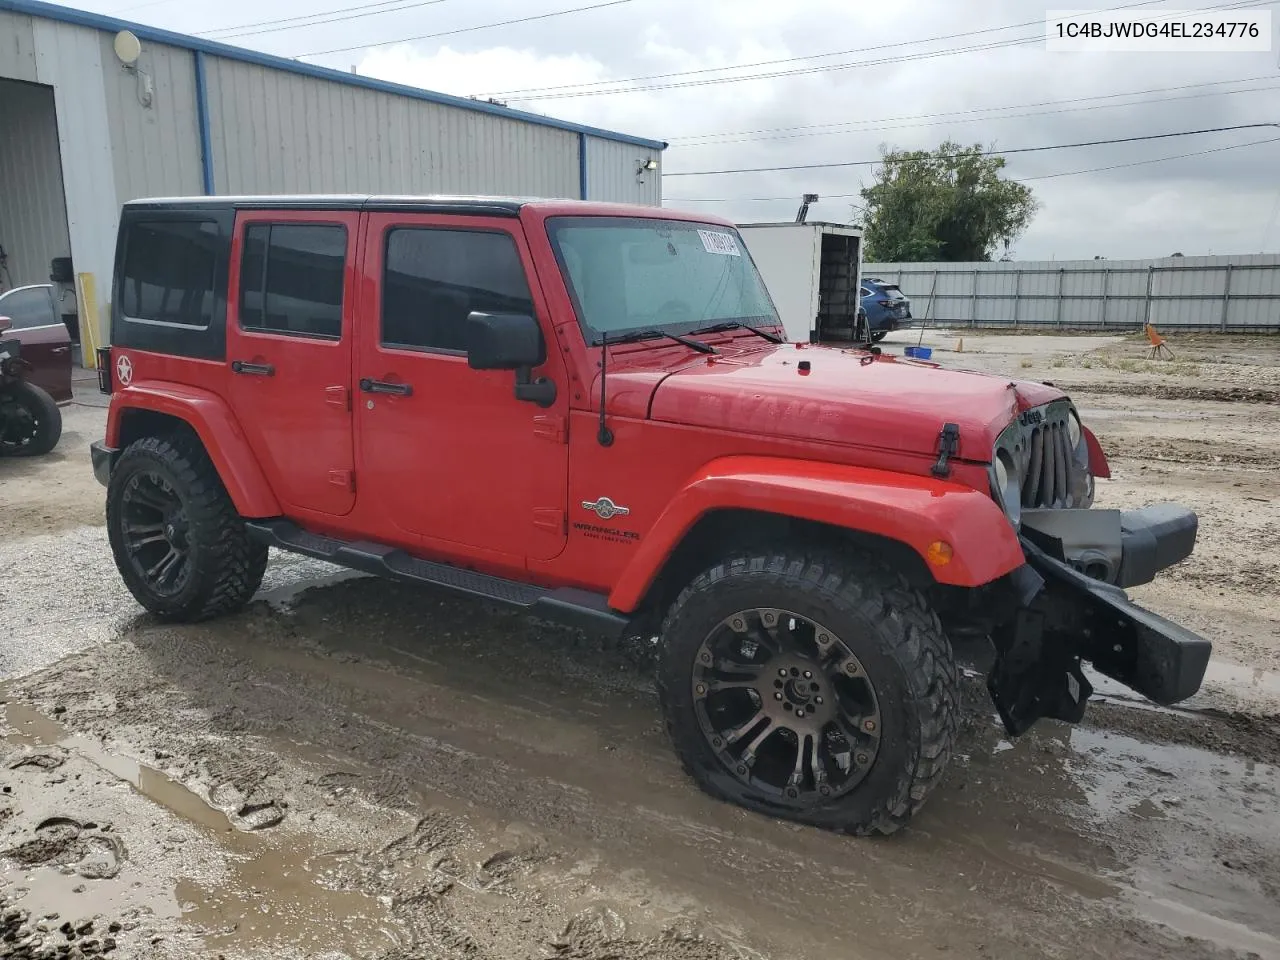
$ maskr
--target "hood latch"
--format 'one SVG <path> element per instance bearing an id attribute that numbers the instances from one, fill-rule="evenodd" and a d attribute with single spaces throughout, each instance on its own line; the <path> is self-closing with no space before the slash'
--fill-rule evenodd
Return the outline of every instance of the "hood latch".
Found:
<path id="1" fill-rule="evenodd" d="M 949 459 L 958 454 L 959 428 L 956 423 L 946 423 L 939 436 L 938 445 L 938 460 L 932 468 L 933 475 L 942 478 L 950 476 Z"/>

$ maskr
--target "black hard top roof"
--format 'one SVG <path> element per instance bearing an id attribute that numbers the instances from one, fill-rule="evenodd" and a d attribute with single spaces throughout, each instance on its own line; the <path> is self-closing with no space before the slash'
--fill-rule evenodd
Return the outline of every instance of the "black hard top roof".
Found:
<path id="1" fill-rule="evenodd" d="M 127 209 L 166 210 L 286 209 L 307 210 L 360 210 L 415 211 L 515 217 L 525 205 L 537 202 L 536 198 L 420 195 L 390 196 L 361 195 L 280 195 L 276 196 L 215 196 L 147 198 L 130 201 L 124 205 Z"/>

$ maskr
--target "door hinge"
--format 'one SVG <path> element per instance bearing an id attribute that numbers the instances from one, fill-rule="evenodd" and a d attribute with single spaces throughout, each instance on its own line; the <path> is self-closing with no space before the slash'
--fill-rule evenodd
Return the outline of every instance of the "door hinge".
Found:
<path id="1" fill-rule="evenodd" d="M 958 454 L 959 428 L 956 423 L 946 423 L 939 436 L 938 445 L 938 459 L 932 469 L 933 475 L 937 477 L 948 477 L 951 472 L 948 460 Z"/>
<path id="2" fill-rule="evenodd" d="M 535 436 L 548 440 L 554 443 L 561 444 L 565 443 L 567 438 L 566 422 L 564 417 L 557 415 L 538 415 L 533 418 Z"/>
<path id="3" fill-rule="evenodd" d="M 355 488 L 355 478 L 354 471 L 350 470 L 330 470 L 328 474 L 329 483 L 331 484 L 354 492 Z"/>
<path id="4" fill-rule="evenodd" d="M 564 510 L 553 508 L 534 508 L 534 526 L 552 533 L 559 535 L 566 533 L 567 518 Z"/>
<path id="5" fill-rule="evenodd" d="M 337 407 L 345 411 L 350 411 L 350 393 L 347 387 L 339 385 L 340 386 L 330 386 L 325 388 L 325 400 L 326 404 Z"/>

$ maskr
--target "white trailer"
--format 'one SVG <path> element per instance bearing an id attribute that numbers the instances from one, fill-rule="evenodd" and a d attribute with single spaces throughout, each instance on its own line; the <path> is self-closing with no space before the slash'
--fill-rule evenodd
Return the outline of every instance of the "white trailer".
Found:
<path id="1" fill-rule="evenodd" d="M 788 339 L 793 342 L 821 342 L 853 339 L 856 314 L 859 303 L 859 286 L 862 255 L 862 231 L 855 227 L 825 222 L 739 223 L 738 228 L 753 260 L 760 271 L 782 319 Z"/>

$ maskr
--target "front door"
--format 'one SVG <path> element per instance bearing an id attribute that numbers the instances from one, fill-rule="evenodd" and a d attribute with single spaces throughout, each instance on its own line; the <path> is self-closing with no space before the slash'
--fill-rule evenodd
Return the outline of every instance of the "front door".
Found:
<path id="1" fill-rule="evenodd" d="M 387 525 L 385 540 L 403 540 L 408 533 L 442 554 L 461 554 L 508 564 L 556 557 L 564 548 L 568 461 L 565 425 L 568 398 L 558 351 L 548 349 L 548 363 L 536 373 L 560 381 L 557 402 L 547 409 L 515 398 L 513 372 L 471 370 L 465 352 L 465 321 L 472 311 L 534 315 L 549 330 L 547 307 L 532 270 L 529 253 L 518 220 L 374 212 L 368 219 L 356 376 L 358 495 Z"/>
<path id="2" fill-rule="evenodd" d="M 238 420 L 281 505 L 293 514 L 345 515 L 355 503 L 351 395 L 351 373 L 355 264 L 360 214 L 352 212 L 252 212 L 239 215 L 233 244 L 228 311 L 227 361 L 230 399 Z"/>

